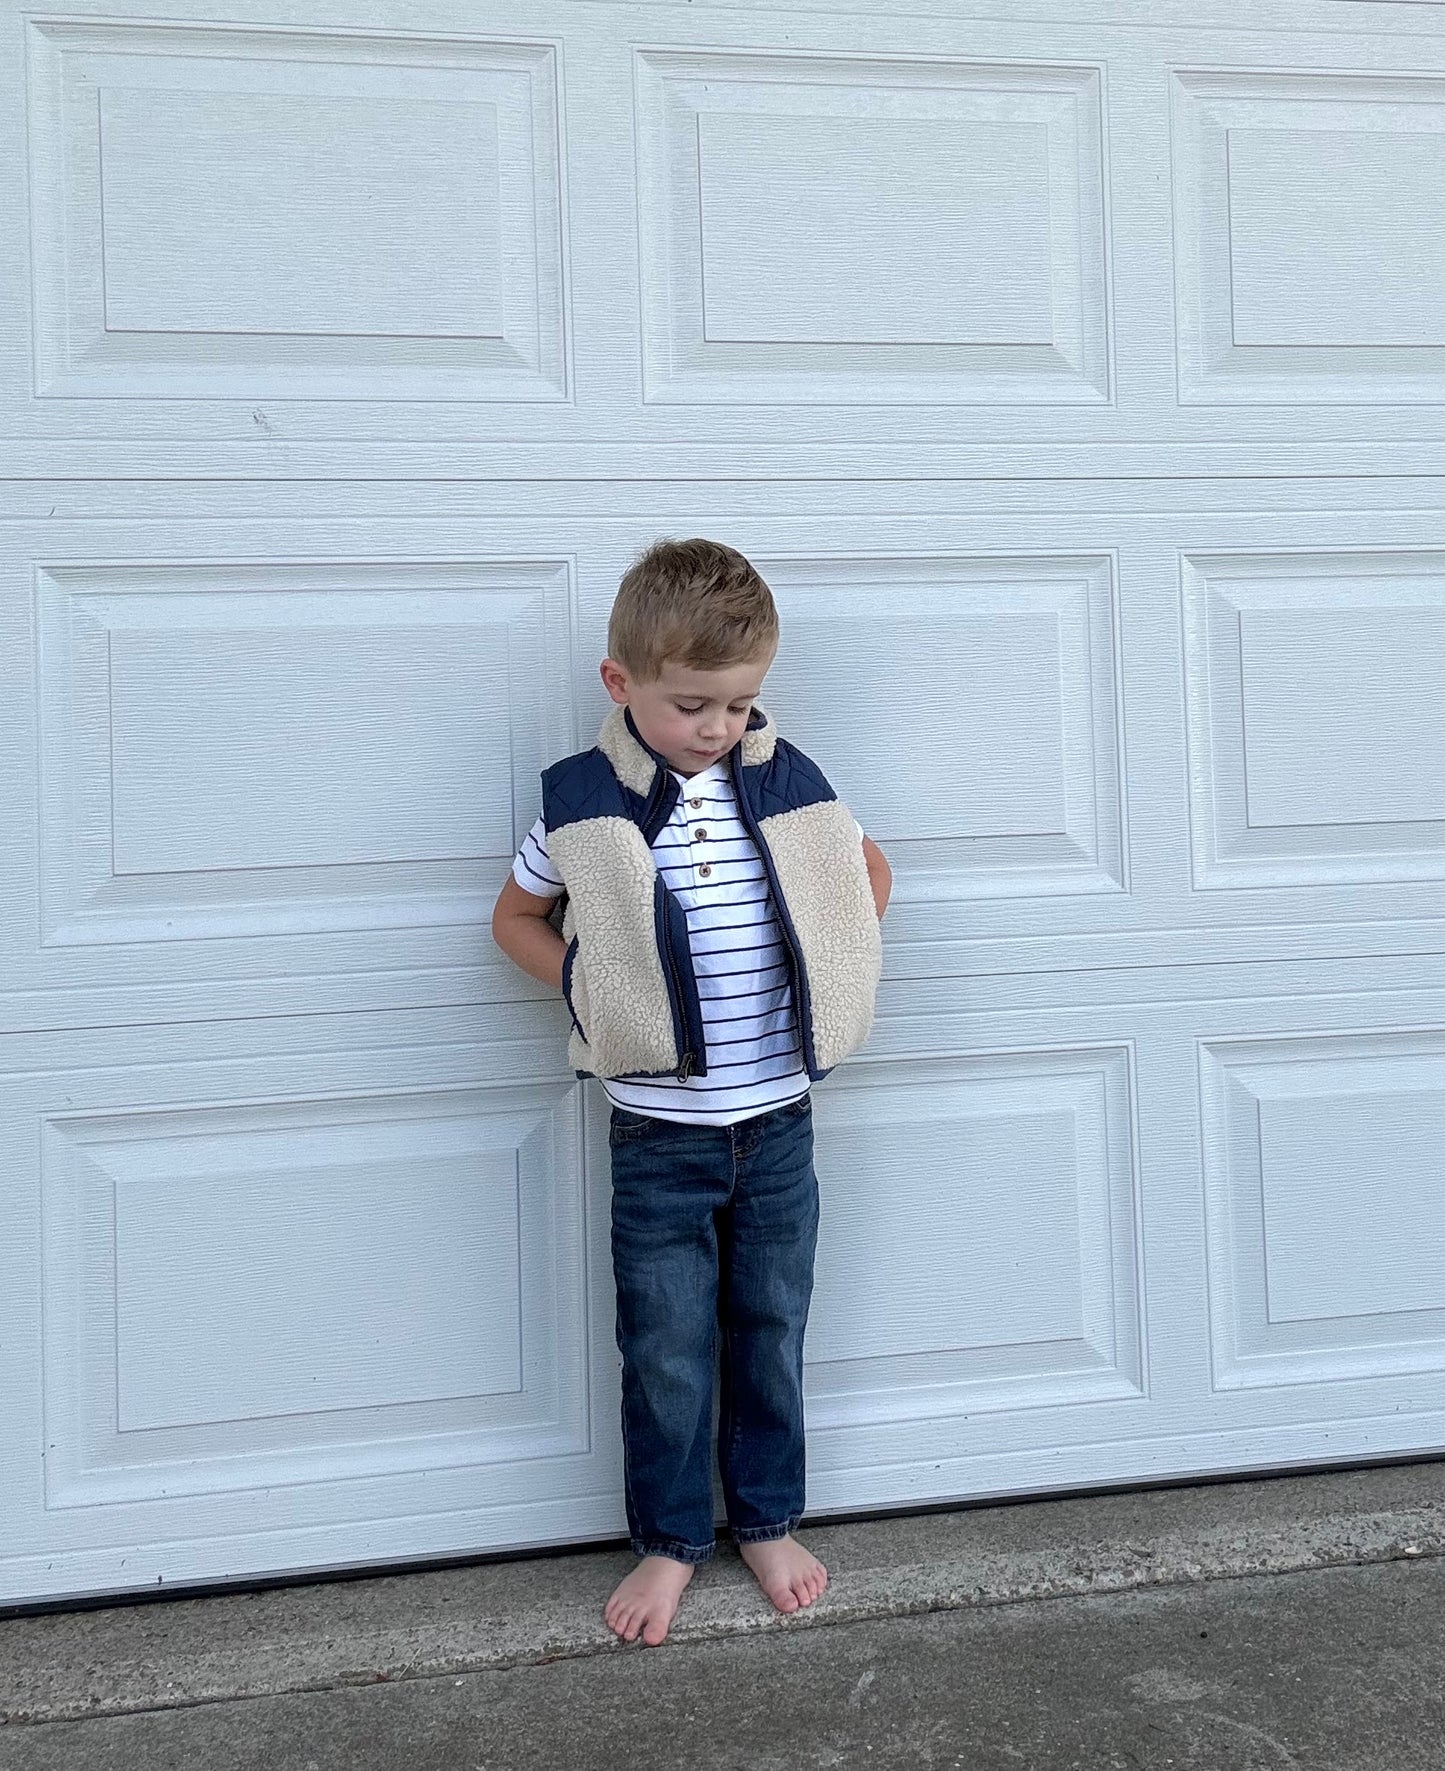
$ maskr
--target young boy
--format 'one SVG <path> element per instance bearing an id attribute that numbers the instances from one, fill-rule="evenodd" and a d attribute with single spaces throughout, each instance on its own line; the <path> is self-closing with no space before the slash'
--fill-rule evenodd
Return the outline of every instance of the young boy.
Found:
<path id="1" fill-rule="evenodd" d="M 543 808 L 498 899 L 491 926 L 498 945 L 527 973 L 562 991 L 572 1016 L 569 1057 L 580 1075 L 598 1077 L 612 1106 L 609 1135 L 626 1500 L 632 1550 L 641 1560 L 612 1594 L 603 1615 L 618 1637 L 661 1643 L 696 1564 L 715 1553 L 710 1467 L 714 1366 L 720 1343 L 722 1380 L 718 1455 L 729 1525 L 744 1560 L 779 1611 L 811 1605 L 828 1583 L 824 1566 L 791 1536 L 804 1507 L 802 1356 L 818 1218 L 809 1086 L 863 1042 L 871 1023 L 891 871 L 813 763 L 781 738 L 756 700 L 778 645 L 778 619 L 768 586 L 740 553 L 714 541 L 657 542 L 622 577 L 600 675 L 615 705 L 592 748 L 543 772 Z M 561 934 L 550 918 L 565 894 Z"/>

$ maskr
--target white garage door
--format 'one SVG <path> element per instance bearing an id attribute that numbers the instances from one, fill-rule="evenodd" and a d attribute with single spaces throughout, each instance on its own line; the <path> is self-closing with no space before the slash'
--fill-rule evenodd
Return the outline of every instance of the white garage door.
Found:
<path id="1" fill-rule="evenodd" d="M 3 0 L 0 582 L 4 883 L 0 995 L 0 1599 L 23 1600 L 596 1538 L 622 1531 L 603 1115 L 565 1063 L 565 1011 L 494 953 L 486 917 L 549 760 L 593 740 L 606 608 L 627 558 L 655 535 L 713 534 L 745 549 L 776 587 L 786 638 L 767 699 L 783 730 L 821 760 L 897 869 L 879 1020 L 868 1048 L 817 1091 L 825 1222 L 810 1350 L 811 1502 L 822 1512 L 1381 1456 L 1445 1446 L 1445 529 L 1438 434 L 1445 391 L 1445 12 L 1328 0 L 1018 0 L 971 14 L 960 4 L 395 0 L 392 6 L 229 0 L 221 23 L 158 0 L 133 21 L 95 0 L 48 20 Z"/>

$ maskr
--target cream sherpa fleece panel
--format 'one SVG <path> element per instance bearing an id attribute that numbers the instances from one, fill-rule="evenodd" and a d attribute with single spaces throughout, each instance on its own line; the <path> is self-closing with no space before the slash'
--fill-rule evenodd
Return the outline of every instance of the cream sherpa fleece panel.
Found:
<path id="1" fill-rule="evenodd" d="M 548 853 L 568 887 L 569 901 L 564 916 L 564 937 L 579 939 L 571 974 L 572 1003 L 587 1038 L 571 1034 L 568 1056 L 574 1067 L 602 1077 L 675 1069 L 679 1062 L 667 989 L 654 927 L 655 861 L 639 827 L 629 818 L 599 817 L 567 825 L 548 834 Z"/>
<path id="2" fill-rule="evenodd" d="M 741 741 L 741 760 L 744 766 L 750 767 L 759 766 L 772 758 L 775 752 L 777 736 L 776 726 L 760 703 L 754 702 L 754 711 L 762 716 L 764 723 L 754 730 L 745 731 Z"/>
<path id="3" fill-rule="evenodd" d="M 862 850 L 851 813 L 841 801 L 831 800 L 770 816 L 759 825 L 770 847 L 780 885 L 803 952 L 811 992 L 814 1047 L 819 1068 L 832 1068 L 861 1045 L 870 1030 L 882 961 L 881 933 Z"/>
<path id="4" fill-rule="evenodd" d="M 655 778 L 657 765 L 645 749 L 633 737 L 626 724 L 626 708 L 618 704 L 606 717 L 599 731 L 597 746 L 607 758 L 619 780 L 634 792 L 645 798 L 650 792 Z"/>
<path id="5" fill-rule="evenodd" d="M 597 743 L 623 784 L 644 798 L 649 795 L 655 778 L 657 765 L 644 747 L 638 743 L 627 726 L 624 707 L 616 705 L 604 720 L 599 732 Z M 746 767 L 758 766 L 770 760 L 775 752 L 777 733 L 775 724 L 760 704 L 754 703 L 755 711 L 762 716 L 764 723 L 754 730 L 746 731 L 741 741 L 741 761 Z"/>

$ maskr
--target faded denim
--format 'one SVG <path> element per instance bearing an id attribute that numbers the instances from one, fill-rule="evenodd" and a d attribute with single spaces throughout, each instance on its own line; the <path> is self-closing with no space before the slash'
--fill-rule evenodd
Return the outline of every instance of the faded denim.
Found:
<path id="1" fill-rule="evenodd" d="M 617 1287 L 617 1338 L 622 1357 L 622 1408 L 627 1512 L 633 1552 L 694 1563 L 709 1559 L 715 1551 L 711 1478 L 714 1373 L 720 1362 L 721 1380 L 717 1458 L 730 1530 L 739 1544 L 776 1539 L 794 1530 L 804 1509 L 805 1463 L 802 1379 L 804 1333 L 812 1290 L 818 1218 L 811 1099 L 799 1101 L 729 1126 L 684 1125 L 613 1107 L 609 1134 L 612 1168 L 612 1248 Z"/>

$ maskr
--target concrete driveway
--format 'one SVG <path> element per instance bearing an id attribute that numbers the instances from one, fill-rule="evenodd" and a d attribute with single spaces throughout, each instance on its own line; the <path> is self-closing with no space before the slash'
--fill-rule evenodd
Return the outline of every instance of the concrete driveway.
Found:
<path id="1" fill-rule="evenodd" d="M 1280 1767 L 1422 1771 L 1445 1762 L 1445 1465 L 1434 1463 L 1017 1504 L 818 1528 L 805 1535 L 833 1569 L 833 1587 L 811 1616 L 776 1619 L 730 1553 L 700 1573 L 668 1646 L 621 1648 L 599 1624 L 599 1605 L 629 1558 L 610 1550 L 6 1620 L 0 1624 L 0 1766 L 6 1771 L 192 1771 L 261 1765 L 303 1771 L 531 1771 L 652 1765 L 712 1771 L 850 1766 L 1239 1771 Z"/>

